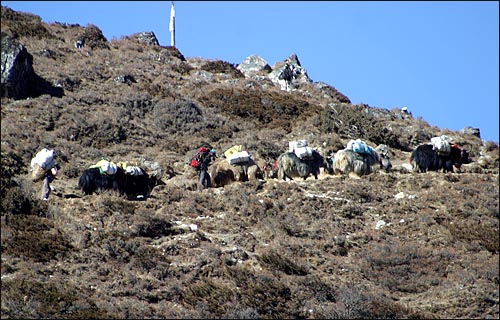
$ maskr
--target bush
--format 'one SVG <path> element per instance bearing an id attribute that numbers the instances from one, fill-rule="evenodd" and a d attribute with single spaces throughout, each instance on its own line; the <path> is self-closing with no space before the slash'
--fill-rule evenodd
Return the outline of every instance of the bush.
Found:
<path id="1" fill-rule="evenodd" d="M 157 128 L 169 134 L 174 134 L 179 131 L 186 132 L 193 132 L 197 130 L 197 126 L 203 119 L 203 115 L 201 110 L 194 102 L 187 100 L 175 101 L 173 104 L 165 100 L 161 100 L 155 104 L 153 111 Z"/>

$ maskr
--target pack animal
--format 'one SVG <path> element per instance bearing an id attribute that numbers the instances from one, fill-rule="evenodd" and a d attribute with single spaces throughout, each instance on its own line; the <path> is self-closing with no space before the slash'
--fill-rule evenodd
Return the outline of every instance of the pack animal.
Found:
<path id="1" fill-rule="evenodd" d="M 222 187 L 237 181 L 241 182 L 250 181 L 255 181 L 264 178 L 264 173 L 256 163 L 252 159 L 247 163 L 239 165 L 232 165 L 228 163 L 226 159 L 220 158 L 213 163 L 210 169 L 211 185 L 214 187 Z"/>
<path id="2" fill-rule="evenodd" d="M 115 174 L 111 175 L 106 174 L 101 172 L 99 168 L 95 167 L 91 167 L 84 170 L 78 181 L 78 186 L 82 191 L 84 195 L 90 195 L 94 193 L 99 193 L 105 190 L 110 190 L 115 191 L 122 195 L 124 194 L 124 188 L 126 181 L 126 175 L 124 171 L 120 168 L 118 168 Z"/>
<path id="3" fill-rule="evenodd" d="M 140 168 L 143 174 L 135 175 L 127 174 L 122 168 L 118 167 L 115 173 L 111 175 L 109 174 L 103 173 L 96 167 L 92 167 L 84 170 L 78 181 L 78 185 L 84 195 L 90 195 L 94 193 L 100 193 L 106 190 L 111 190 L 116 192 L 121 196 L 125 196 L 129 199 L 133 200 L 138 199 L 145 199 L 150 196 L 151 192 L 156 185 L 164 184 L 158 176 L 156 172 L 150 176 L 144 169 Z"/>
<path id="4" fill-rule="evenodd" d="M 370 153 L 358 153 L 350 149 L 339 150 L 335 155 L 333 165 L 334 174 L 340 174 L 347 175 L 352 173 L 358 176 L 368 175 L 369 174 L 375 172 L 375 165 L 379 164 L 380 169 L 388 171 L 392 167 L 386 145 L 379 145 L 376 149 L 372 149 Z"/>
<path id="5" fill-rule="evenodd" d="M 325 158 L 314 149 L 312 152 L 312 156 L 311 160 L 301 159 L 293 152 L 285 152 L 278 157 L 276 168 L 278 179 L 286 181 L 286 177 L 291 180 L 295 177 L 300 177 L 306 180 L 308 176 L 312 174 L 317 180 L 320 173 L 320 168 L 324 168 L 331 173 L 332 168 L 331 165 L 331 161 L 325 160 Z"/>
<path id="6" fill-rule="evenodd" d="M 157 171 L 150 176 L 143 168 L 139 168 L 143 174 L 135 175 L 126 174 L 126 178 L 123 187 L 123 191 L 127 198 L 132 199 L 145 199 L 149 197 L 154 187 L 158 185 L 162 185 L 166 184 L 159 178 Z"/>
<path id="7" fill-rule="evenodd" d="M 458 169 L 464 164 L 470 163 L 469 152 L 461 149 L 456 144 L 451 146 L 449 154 L 446 155 L 440 154 L 435 149 L 432 144 L 421 144 L 411 153 L 410 162 L 412 165 L 413 171 L 417 172 L 438 171 L 442 170 L 444 172 L 454 172 L 454 166 Z"/>

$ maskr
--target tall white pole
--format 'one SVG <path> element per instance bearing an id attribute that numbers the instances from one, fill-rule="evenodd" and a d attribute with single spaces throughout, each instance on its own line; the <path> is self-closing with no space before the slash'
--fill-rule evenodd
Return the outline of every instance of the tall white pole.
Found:
<path id="1" fill-rule="evenodd" d="M 174 1 L 172 1 L 172 4 L 170 14 L 170 20 L 169 29 L 171 37 L 171 46 L 174 46 L 175 48 L 175 16 Z"/>

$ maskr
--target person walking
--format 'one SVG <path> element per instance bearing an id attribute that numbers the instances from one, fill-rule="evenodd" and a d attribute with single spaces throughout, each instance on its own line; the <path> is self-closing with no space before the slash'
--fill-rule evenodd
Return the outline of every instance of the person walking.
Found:
<path id="1" fill-rule="evenodd" d="M 50 193 L 52 191 L 52 187 L 50 184 L 55 178 L 58 172 L 57 165 L 48 170 L 45 176 L 43 182 L 41 199 L 45 201 L 47 201 Z"/>
<path id="2" fill-rule="evenodd" d="M 291 67 L 287 62 L 286 64 L 283 73 L 283 78 L 285 81 L 286 86 L 286 90 L 288 91 L 292 82 L 294 74 L 293 75 L 293 71 Z"/>
<path id="3" fill-rule="evenodd" d="M 208 166 L 210 165 L 211 161 L 217 158 L 216 150 L 209 147 L 200 147 L 195 155 L 191 159 L 190 165 L 197 171 L 198 177 L 198 190 L 200 191 L 203 189 L 210 188 L 211 186 L 210 176 L 208 172 Z"/>
<path id="4" fill-rule="evenodd" d="M 35 157 L 31 161 L 32 177 L 32 181 L 35 182 L 43 180 L 42 188 L 41 193 L 41 200 L 47 201 L 51 191 L 52 191 L 51 183 L 55 178 L 58 172 L 58 165 L 55 160 L 55 151 L 44 148 L 37 153 Z"/>

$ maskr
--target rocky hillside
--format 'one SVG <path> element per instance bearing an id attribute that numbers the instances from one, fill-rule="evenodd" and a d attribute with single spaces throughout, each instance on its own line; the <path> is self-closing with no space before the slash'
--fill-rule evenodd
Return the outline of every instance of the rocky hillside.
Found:
<path id="1" fill-rule="evenodd" d="M 311 79 L 294 53 L 272 66 L 256 55 L 237 63 L 184 56 L 177 48 L 159 46 L 154 33 L 140 32 L 109 42 L 96 25 L 46 24 L 38 16 L 1 7 L 2 55 L 1 146 L 1 318 L 267 318 L 499 318 L 499 150 L 496 142 L 481 140 L 479 132 L 470 127 L 458 132 L 441 129 L 398 109 L 389 110 L 354 104 L 331 84 Z M 233 145 L 242 144 L 258 164 L 278 158 L 292 140 L 303 139 L 324 155 L 333 155 L 357 137 L 372 145 L 387 144 L 393 166 L 391 172 L 378 171 L 360 178 L 327 174 L 287 182 L 271 179 L 232 183 L 222 187 L 196 191 L 197 176 L 187 161 L 198 147 L 207 143 L 221 154 Z M 104 157 L 116 161 L 151 161 L 161 165 L 163 184 L 154 187 L 150 197 L 142 201 L 130 200 L 108 191 L 83 197 L 77 182 L 83 170 Z M 434 136 L 445 134 L 470 152 L 472 161 L 453 173 L 436 172 L 416 173 L 407 168 L 411 151 Z M 60 169 L 49 201 L 40 201 L 41 182 L 31 183 L 28 170 L 32 156 L 43 147 L 55 148 Z M 292 66 L 295 76 L 289 87 L 280 76 L 286 63 Z"/>

